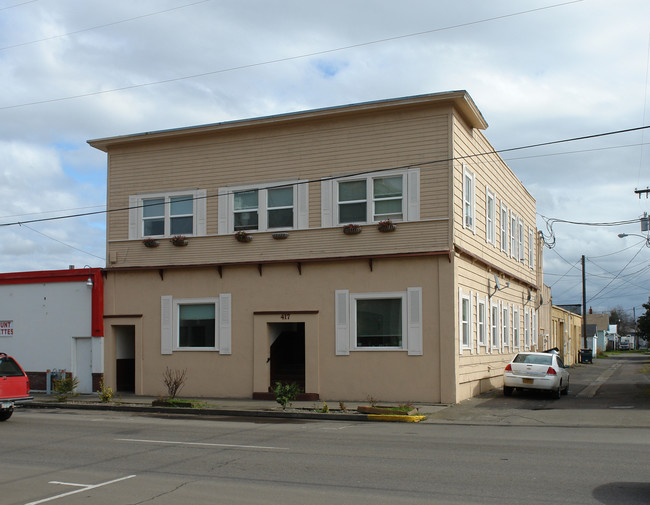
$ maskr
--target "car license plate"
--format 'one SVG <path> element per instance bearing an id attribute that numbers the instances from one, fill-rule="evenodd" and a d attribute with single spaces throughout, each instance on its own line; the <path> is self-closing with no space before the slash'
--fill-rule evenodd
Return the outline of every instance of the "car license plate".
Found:
<path id="1" fill-rule="evenodd" d="M 524 384 L 533 384 L 534 380 L 531 378 L 525 378 L 522 380 Z"/>
<path id="2" fill-rule="evenodd" d="M 0 409 L 8 409 L 12 408 L 13 405 L 12 402 L 0 402 Z"/>

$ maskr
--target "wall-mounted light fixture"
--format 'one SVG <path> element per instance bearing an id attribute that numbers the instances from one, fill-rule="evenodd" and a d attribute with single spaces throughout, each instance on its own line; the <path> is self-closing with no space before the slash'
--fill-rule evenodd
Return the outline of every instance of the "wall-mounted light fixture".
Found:
<path id="1" fill-rule="evenodd" d="M 89 270 L 89 274 L 88 278 L 86 282 L 86 286 L 91 287 L 93 287 L 94 283 L 92 277 L 92 270 L 90 266 L 89 265 L 85 265 L 84 268 L 88 268 Z"/>

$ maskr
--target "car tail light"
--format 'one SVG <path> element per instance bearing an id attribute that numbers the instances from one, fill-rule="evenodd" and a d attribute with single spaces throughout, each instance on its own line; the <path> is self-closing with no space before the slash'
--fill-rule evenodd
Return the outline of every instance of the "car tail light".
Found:
<path id="1" fill-rule="evenodd" d="M 550 367 L 549 367 L 546 373 L 548 375 L 557 375 L 557 374 L 554 368 Z"/>
<path id="2" fill-rule="evenodd" d="M 26 394 L 29 394 L 30 390 L 30 384 L 29 379 L 26 379 L 26 385 L 25 383 L 26 387 Z"/>
<path id="3" fill-rule="evenodd" d="M 512 370 L 511 364 L 509 364 L 505 367 L 505 371 L 511 372 Z"/>

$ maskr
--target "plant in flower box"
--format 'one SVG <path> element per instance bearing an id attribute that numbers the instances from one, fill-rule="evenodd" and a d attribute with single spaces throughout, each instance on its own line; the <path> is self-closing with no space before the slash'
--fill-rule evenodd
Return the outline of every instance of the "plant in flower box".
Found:
<path id="1" fill-rule="evenodd" d="M 381 232 L 390 232 L 395 230 L 396 229 L 396 225 L 389 219 L 381 221 L 378 222 L 378 230 Z"/>
<path id="2" fill-rule="evenodd" d="M 236 231 L 235 236 L 236 240 L 240 242 L 248 242 L 252 241 L 252 236 L 247 233 L 246 231 L 241 230 L 237 232 Z"/>
<path id="3" fill-rule="evenodd" d="M 183 247 L 181 246 L 185 246 L 189 243 L 185 236 L 181 235 L 176 235 L 171 238 L 170 241 L 174 246 Z"/>
<path id="4" fill-rule="evenodd" d="M 343 227 L 343 232 L 348 235 L 357 234 L 361 233 L 362 230 L 359 224 L 348 224 Z"/>
<path id="5" fill-rule="evenodd" d="M 148 237 L 150 238 L 146 238 L 142 241 L 144 246 L 148 248 L 154 248 L 159 246 L 159 241 L 153 238 Z"/>

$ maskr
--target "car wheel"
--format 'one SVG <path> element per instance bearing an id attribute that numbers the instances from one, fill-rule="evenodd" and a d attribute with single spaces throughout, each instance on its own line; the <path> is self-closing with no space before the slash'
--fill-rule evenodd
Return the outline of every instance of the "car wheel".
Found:
<path id="1" fill-rule="evenodd" d="M 1 411 L 0 414 L 0 422 L 5 421 L 9 419 L 13 413 L 13 409 L 7 409 L 9 410 Z"/>
<path id="2" fill-rule="evenodd" d="M 567 384 L 567 386 L 565 388 L 561 390 L 561 394 L 564 395 L 568 395 L 569 391 L 569 384 Z"/>
<path id="3" fill-rule="evenodd" d="M 503 389 L 504 396 L 511 396 L 513 392 L 514 388 L 512 387 L 504 386 Z"/>
<path id="4" fill-rule="evenodd" d="M 560 399 L 562 390 L 562 385 L 561 383 L 557 389 L 552 391 L 552 398 L 555 399 Z"/>

